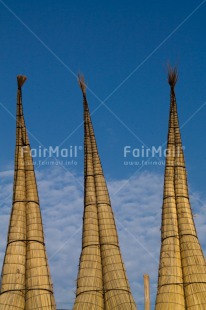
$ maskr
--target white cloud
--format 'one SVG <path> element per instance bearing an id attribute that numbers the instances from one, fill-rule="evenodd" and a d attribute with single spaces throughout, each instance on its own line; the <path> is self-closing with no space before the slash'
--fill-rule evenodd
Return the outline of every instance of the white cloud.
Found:
<path id="1" fill-rule="evenodd" d="M 154 173 L 141 172 L 138 176 L 129 180 L 112 180 L 108 182 L 108 185 L 117 225 L 121 249 L 132 291 L 139 310 L 143 309 L 144 298 L 143 281 L 143 273 L 149 273 L 151 281 L 151 290 L 152 304 L 155 300 L 157 275 L 158 271 L 158 262 L 160 247 L 160 235 L 162 192 L 163 176 Z M 82 175 L 73 177 L 71 173 L 59 167 L 51 167 L 37 172 L 37 178 L 46 242 L 47 253 L 49 258 L 50 268 L 54 285 L 55 295 L 58 308 L 72 309 L 75 293 L 76 280 L 80 253 L 81 249 L 81 230 L 83 211 L 83 189 L 81 185 L 83 181 Z M 8 228 L 9 217 L 11 209 L 13 170 L 1 172 L 1 186 L 0 193 L 1 197 L 0 232 L 0 264 L 2 264 L 6 243 L 6 236 Z M 200 195 L 196 193 L 192 195 L 193 208 L 198 215 L 195 219 L 198 229 L 199 236 L 204 247 L 206 247 L 205 241 L 206 225 L 205 223 L 206 213 L 205 203 L 199 203 L 200 199 Z"/>
<path id="2" fill-rule="evenodd" d="M 150 274 L 152 301 L 154 302 L 156 291 L 155 285 L 157 276 L 158 266 L 158 261 L 160 246 L 160 223 L 161 209 L 162 187 L 162 176 L 145 172 L 139 174 L 136 178 L 132 178 L 128 182 L 125 180 L 109 182 L 109 188 L 112 199 L 112 203 L 115 214 L 119 235 L 121 249 L 124 259 L 128 276 L 130 281 L 131 288 L 139 309 L 143 309 L 144 299 L 143 276 L 144 272 Z M 120 192 L 117 192 L 118 188 L 122 188 Z M 125 183 L 124 187 L 121 186 Z"/>

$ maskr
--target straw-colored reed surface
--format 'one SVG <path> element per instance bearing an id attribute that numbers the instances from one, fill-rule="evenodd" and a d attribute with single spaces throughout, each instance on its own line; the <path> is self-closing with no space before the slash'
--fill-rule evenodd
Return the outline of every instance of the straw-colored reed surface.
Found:
<path id="1" fill-rule="evenodd" d="M 176 72 L 170 70 L 169 77 L 169 83 L 171 87 L 171 98 L 170 115 L 168 135 L 168 152 L 166 160 L 164 187 L 163 205 L 162 212 L 162 243 L 161 247 L 158 284 L 158 289 L 156 303 L 156 310 L 169 309 L 167 310 L 186 309 L 194 310 L 197 309 L 206 309 L 206 268 L 204 256 L 199 242 L 197 236 L 194 222 L 189 199 L 187 179 L 184 156 L 183 152 L 177 112 L 176 100 L 174 90 L 177 79 Z"/>
<path id="2" fill-rule="evenodd" d="M 2 282 L 0 296 L 0 309 L 4 310 L 11 309 L 34 310 L 39 309 L 52 310 L 56 309 L 46 253 L 44 241 L 43 229 L 34 169 L 31 155 L 30 154 L 30 147 L 25 125 L 22 107 L 21 88 L 26 79 L 22 76 L 18 76 L 17 110 L 16 149 L 15 156 L 15 167 L 13 197 L 13 202 L 8 235 L 8 240 L 2 272 Z"/>
<path id="3" fill-rule="evenodd" d="M 145 306 L 145 310 L 150 310 L 151 308 L 150 293 L 150 278 L 148 274 L 145 274 L 143 275 L 144 279 L 144 298 Z"/>
<path id="4" fill-rule="evenodd" d="M 86 99 L 85 83 L 81 84 L 80 78 L 80 86 L 83 92 L 84 104 L 84 124 L 85 146 L 85 189 L 84 210 L 82 246 L 82 251 L 80 259 L 79 272 L 77 282 L 76 300 L 73 309 L 115 309 L 121 310 L 137 309 L 131 293 L 120 251 L 117 233 L 109 196 L 98 152 L 92 124 L 90 117 L 88 105 Z"/>

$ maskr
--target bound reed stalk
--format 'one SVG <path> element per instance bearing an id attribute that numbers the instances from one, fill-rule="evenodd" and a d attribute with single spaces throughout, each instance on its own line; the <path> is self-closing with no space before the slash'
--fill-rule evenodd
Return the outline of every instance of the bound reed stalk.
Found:
<path id="1" fill-rule="evenodd" d="M 78 82 L 83 94 L 84 120 L 84 131 L 85 181 L 84 206 L 83 227 L 82 246 L 77 283 L 76 299 L 73 310 L 92 309 L 98 310 L 103 309 L 126 310 L 136 310 L 136 306 L 130 290 L 120 250 L 115 222 L 105 178 L 103 172 L 95 137 L 92 123 L 86 98 L 86 87 L 84 77 L 79 74 Z"/>
<path id="2" fill-rule="evenodd" d="M 174 89 L 178 78 L 177 69 L 169 67 L 168 74 L 168 82 L 171 88 L 170 93 L 170 112 L 168 133 L 167 146 L 168 152 L 166 158 L 163 201 L 162 212 L 161 239 L 161 245 L 157 296 L 155 310 L 183 310 L 187 309 L 194 310 L 201 309 L 206 309 L 206 268 L 204 256 L 198 239 L 191 209 L 189 197 L 186 168 L 178 118 L 176 98 Z"/>
<path id="3" fill-rule="evenodd" d="M 0 297 L 0 309 L 5 310 L 34 310 L 38 309 L 55 310 L 56 308 L 53 294 L 53 290 L 50 276 L 44 241 L 44 236 L 40 209 L 35 175 L 28 136 L 25 124 L 22 105 L 22 99 L 21 88 L 26 80 L 26 76 L 20 75 L 17 78 L 18 89 L 17 94 L 16 150 L 15 155 L 15 169 L 13 193 L 13 199 L 8 236 L 8 240 L 2 272 L 2 283 Z"/>
<path id="4" fill-rule="evenodd" d="M 144 274 L 144 295 L 145 305 L 144 309 L 146 310 L 150 310 L 150 283 L 149 276 L 148 274 Z"/>

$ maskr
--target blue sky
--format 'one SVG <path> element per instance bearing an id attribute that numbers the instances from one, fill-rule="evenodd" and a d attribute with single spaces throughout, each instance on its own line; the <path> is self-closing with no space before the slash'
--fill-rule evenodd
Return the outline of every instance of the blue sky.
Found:
<path id="1" fill-rule="evenodd" d="M 157 148 L 165 143 L 167 135 L 169 104 L 169 89 L 166 78 L 168 63 L 178 66 L 179 78 L 176 91 L 182 136 L 194 211 L 200 215 L 196 220 L 199 226 L 199 233 L 203 235 L 205 227 L 201 219 L 204 213 L 205 196 L 205 161 L 206 99 L 204 78 L 206 70 L 206 43 L 205 39 L 206 19 L 206 1 L 107 1 L 25 1 L 0 1 L 0 72 L 0 133 L 1 145 L 0 158 L 2 209 L 1 216 L 4 223 L 0 238 L 4 247 L 11 204 L 12 174 L 15 142 L 16 74 L 24 74 L 29 78 L 23 89 L 24 111 L 32 149 L 55 147 L 61 145 L 61 149 L 69 149 L 77 147 L 77 158 L 67 158 L 77 162 L 66 166 L 66 158 L 59 158 L 64 161 L 55 167 L 38 165 L 40 157 L 35 158 L 39 189 L 50 259 L 55 251 L 51 240 L 57 231 L 55 248 L 59 248 L 76 230 L 81 223 L 82 213 L 83 138 L 82 113 L 82 97 L 77 81 L 76 74 L 83 71 L 88 87 L 87 94 L 101 158 L 105 174 L 110 186 L 113 205 L 119 222 L 120 241 L 131 284 L 137 303 L 141 310 L 142 296 L 142 274 L 148 270 L 152 273 L 152 294 L 154 301 L 157 270 L 154 258 L 147 262 L 147 270 L 143 270 L 141 263 L 148 250 L 158 261 L 162 188 L 164 168 L 163 164 L 164 158 L 151 158 L 147 166 L 141 167 L 140 163 L 148 159 L 144 157 L 135 158 L 130 154 L 124 159 L 124 147 L 129 145 L 130 149 Z M 59 251 L 54 264 L 54 258 L 50 262 L 57 301 L 72 305 L 75 276 L 81 242 L 81 230 Z M 66 276 L 61 269 L 61 260 L 70 266 L 74 265 L 74 270 Z M 136 247 L 136 252 L 128 251 L 135 246 L 132 242 L 129 233 L 139 240 L 145 249 Z M 58 222 L 47 215 L 53 212 L 58 212 Z M 141 224 L 141 217 L 146 219 L 145 228 Z M 64 216 L 64 229 L 59 229 Z M 76 247 L 76 252 L 71 254 L 72 245 Z M 3 259 L 3 248 L 1 248 L 1 259 Z M 121 224 L 130 231 L 124 231 Z M 66 212 L 70 215 L 66 222 Z M 130 189 L 136 193 L 131 196 Z M 48 175 L 52 177 L 48 184 Z M 48 163 L 55 159 L 48 158 Z M 60 279 L 60 273 L 64 279 Z"/>

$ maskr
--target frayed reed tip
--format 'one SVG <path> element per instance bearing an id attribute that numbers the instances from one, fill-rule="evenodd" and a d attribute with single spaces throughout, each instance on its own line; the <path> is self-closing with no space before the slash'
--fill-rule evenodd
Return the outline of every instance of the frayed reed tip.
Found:
<path id="1" fill-rule="evenodd" d="M 168 82 L 171 87 L 174 88 L 177 82 L 178 78 L 178 72 L 176 67 L 172 68 L 171 66 L 168 66 Z"/>
<path id="2" fill-rule="evenodd" d="M 84 95 L 86 95 L 86 86 L 84 76 L 83 74 L 79 74 L 78 77 L 78 82 L 81 89 Z"/>
<path id="3" fill-rule="evenodd" d="M 21 88 L 27 79 L 27 77 L 22 75 L 18 75 L 17 78 L 18 88 Z"/>

